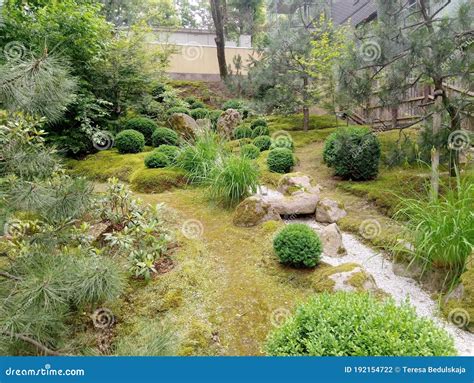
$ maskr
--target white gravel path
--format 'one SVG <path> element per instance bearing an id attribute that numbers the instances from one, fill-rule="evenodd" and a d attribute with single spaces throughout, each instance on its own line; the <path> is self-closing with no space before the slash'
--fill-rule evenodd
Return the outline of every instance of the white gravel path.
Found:
<path id="1" fill-rule="evenodd" d="M 363 267 L 366 271 L 372 275 L 376 282 L 377 287 L 389 294 L 399 303 L 403 302 L 408 298 L 420 316 L 429 317 L 441 327 L 451 334 L 454 339 L 459 355 L 468 356 L 474 356 L 474 334 L 461 329 L 443 319 L 439 314 L 438 304 L 432 300 L 429 294 L 413 279 L 399 276 L 394 273 L 392 268 L 393 264 L 383 253 L 377 252 L 366 246 L 354 236 L 350 234 L 342 233 L 343 243 L 347 251 L 347 255 L 340 258 L 334 258 L 323 255 L 322 260 L 326 263 L 336 266 L 345 263 L 357 263 Z M 320 229 L 321 225 L 311 219 L 297 219 L 290 222 L 297 222 L 304 223 L 315 229 Z"/>

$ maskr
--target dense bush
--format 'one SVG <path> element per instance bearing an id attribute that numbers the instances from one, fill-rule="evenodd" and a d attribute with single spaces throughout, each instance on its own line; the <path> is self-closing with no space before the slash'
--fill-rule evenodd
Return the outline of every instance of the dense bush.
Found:
<path id="1" fill-rule="evenodd" d="M 145 157 L 144 162 L 146 167 L 149 168 L 162 168 L 166 167 L 170 164 L 168 156 L 165 153 L 161 152 L 154 150 L 156 151 L 153 151 Z"/>
<path id="2" fill-rule="evenodd" d="M 252 138 L 252 131 L 250 127 L 243 125 L 241 125 L 234 129 L 233 134 L 233 135 L 235 139 Z"/>
<path id="3" fill-rule="evenodd" d="M 128 153 L 137 153 L 142 152 L 145 145 L 145 138 L 143 134 L 137 131 L 133 130 L 124 130 L 118 134 L 115 138 L 115 144 L 119 152 L 123 154 Z"/>
<path id="4" fill-rule="evenodd" d="M 179 141 L 179 138 L 177 133 L 169 128 L 159 127 L 154 132 L 152 136 L 152 144 L 154 147 L 158 147 L 162 145 L 170 145 L 177 146 Z"/>
<path id="5" fill-rule="evenodd" d="M 377 137 L 365 128 L 352 128 L 348 129 L 342 129 L 330 135 L 326 141 L 323 153 L 323 158 L 327 165 L 334 169 L 335 175 L 348 179 L 359 180 L 368 180 L 373 179 L 377 176 L 381 153 L 380 144 Z"/>
<path id="6" fill-rule="evenodd" d="M 236 99 L 232 99 L 227 101 L 222 105 L 222 109 L 225 111 L 229 109 L 232 109 L 239 110 L 245 107 L 245 102 L 242 100 Z"/>
<path id="7" fill-rule="evenodd" d="M 319 262 L 322 251 L 322 245 L 320 239 L 313 229 L 304 224 L 290 224 L 281 230 L 274 239 L 273 246 L 276 254 L 280 260 L 281 263 L 299 267 L 315 267 Z"/>
<path id="8" fill-rule="evenodd" d="M 232 206 L 239 203 L 243 199 L 256 192 L 259 185 L 259 172 L 257 166 L 248 159 L 244 157 L 230 156 L 224 160 L 222 164 L 215 167 L 211 175 L 210 189 L 212 198 L 228 206 Z"/>
<path id="9" fill-rule="evenodd" d="M 174 164 L 176 161 L 180 151 L 178 147 L 170 145 L 162 145 L 155 149 L 155 152 L 163 153 L 167 156 L 169 164 Z"/>
<path id="10" fill-rule="evenodd" d="M 273 172 L 280 173 L 286 173 L 290 172 L 295 164 L 295 158 L 291 150 L 286 148 L 277 148 L 271 150 L 268 156 L 267 163 L 269 170 Z"/>
<path id="11" fill-rule="evenodd" d="M 191 113 L 189 109 L 184 107 L 171 107 L 173 108 L 169 108 L 167 111 L 168 116 L 170 116 L 174 114 L 182 113 L 185 114 L 190 115 L 190 113 Z"/>
<path id="12" fill-rule="evenodd" d="M 263 136 L 265 135 L 257 137 L 253 140 L 253 144 L 259 148 L 261 150 L 259 151 L 264 151 L 269 150 L 270 147 L 272 143 L 271 137 L 269 136 Z"/>
<path id="13" fill-rule="evenodd" d="M 254 129 L 257 127 L 261 126 L 268 127 L 268 124 L 266 120 L 262 118 L 259 118 L 251 122 L 251 128 Z"/>
<path id="14" fill-rule="evenodd" d="M 209 113 L 209 117 L 208 117 L 211 121 L 214 126 L 216 126 L 219 118 L 222 115 L 223 111 L 221 110 L 210 110 Z"/>
<path id="15" fill-rule="evenodd" d="M 251 159 L 255 159 L 259 157 L 260 153 L 260 149 L 254 145 L 252 144 L 246 144 L 241 147 L 241 155 L 247 158 Z"/>
<path id="16" fill-rule="evenodd" d="M 148 118 L 142 117 L 133 118 L 128 120 L 125 124 L 125 130 L 134 130 L 139 132 L 143 134 L 145 138 L 146 145 L 151 145 L 152 140 L 152 136 L 157 127 L 156 123 L 152 120 Z"/>
<path id="17" fill-rule="evenodd" d="M 192 109 L 190 112 L 191 117 L 192 117 L 196 120 L 201 119 L 205 119 L 209 117 L 209 110 L 204 108 L 195 108 L 197 109 Z"/>
<path id="18" fill-rule="evenodd" d="M 325 293 L 314 296 L 305 304 L 297 308 L 296 313 L 269 336 L 266 346 L 267 354 L 275 356 L 447 356 L 456 355 L 453 341 L 446 331 L 437 327 L 430 319 L 418 317 L 415 310 L 406 303 L 398 307 L 393 300 L 380 301 L 368 293 L 351 293 L 340 292 L 333 294 Z"/>
<path id="19" fill-rule="evenodd" d="M 270 132 L 268 127 L 266 126 L 256 126 L 252 131 L 252 138 L 255 138 L 261 136 L 269 136 Z"/>
<path id="20" fill-rule="evenodd" d="M 200 100 L 194 97 L 188 97 L 184 100 L 188 103 L 191 110 L 194 109 L 206 108 L 206 105 Z"/>
<path id="21" fill-rule="evenodd" d="M 282 148 L 286 148 L 292 151 L 294 151 L 294 142 L 292 138 L 288 135 L 281 135 L 272 139 L 272 144 L 270 148 L 271 149 Z"/>

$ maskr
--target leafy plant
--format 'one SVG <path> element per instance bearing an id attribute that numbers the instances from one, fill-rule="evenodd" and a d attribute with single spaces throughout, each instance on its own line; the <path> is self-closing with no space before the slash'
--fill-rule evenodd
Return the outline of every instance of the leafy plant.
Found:
<path id="1" fill-rule="evenodd" d="M 271 137 L 269 136 L 262 135 L 262 136 L 257 137 L 253 140 L 253 144 L 261 150 L 259 151 L 264 151 L 269 150 L 272 143 Z"/>
<path id="2" fill-rule="evenodd" d="M 241 125 L 234 129 L 233 134 L 234 138 L 237 139 L 248 138 L 252 138 L 252 131 L 250 127 L 243 125 Z"/>
<path id="3" fill-rule="evenodd" d="M 157 273 L 155 266 L 156 259 L 153 254 L 148 253 L 144 251 L 139 250 L 137 251 L 133 251 L 130 253 L 129 260 L 130 265 L 129 270 L 131 274 L 138 278 L 142 278 L 149 282 L 153 274 Z"/>
<path id="4" fill-rule="evenodd" d="M 152 142 L 152 137 L 157 127 L 156 123 L 152 120 L 148 118 L 142 117 L 137 117 L 128 120 L 125 124 L 125 130 L 134 130 L 139 132 L 143 134 L 145 138 L 145 143 L 150 146 Z"/>
<path id="5" fill-rule="evenodd" d="M 256 146 L 252 144 L 246 144 L 241 147 L 241 155 L 246 158 L 251 159 L 255 159 L 259 157 L 260 153 L 260 149 Z"/>
<path id="6" fill-rule="evenodd" d="M 155 148 L 155 152 L 157 152 L 165 154 L 168 159 L 169 164 L 175 164 L 177 158 L 179 154 L 179 148 L 175 146 L 167 145 L 160 145 L 156 150 Z"/>
<path id="7" fill-rule="evenodd" d="M 196 120 L 201 119 L 205 119 L 209 117 L 209 110 L 205 108 L 198 108 L 196 109 L 192 109 L 190 112 L 191 117 L 195 119 Z"/>
<path id="8" fill-rule="evenodd" d="M 145 166 L 148 168 L 163 168 L 169 166 L 170 162 L 168 157 L 165 153 L 155 150 L 146 156 L 144 160 Z"/>
<path id="9" fill-rule="evenodd" d="M 268 156 L 267 160 L 267 164 L 270 171 L 278 173 L 287 173 L 291 171 L 294 166 L 296 162 L 293 153 L 290 149 L 286 148 L 277 148 L 271 150 Z"/>
<path id="10" fill-rule="evenodd" d="M 333 294 L 325 293 L 314 296 L 306 303 L 297 308 L 296 313 L 279 328 L 270 334 L 266 346 L 267 354 L 275 356 L 448 356 L 456 354 L 453 341 L 446 331 L 436 326 L 431 320 L 417 316 L 416 311 L 407 303 L 399 306 L 392 300 L 380 301 L 368 293 L 354 293 L 338 292 Z"/>
<path id="11" fill-rule="evenodd" d="M 118 134 L 115 138 L 115 143 L 118 150 L 120 154 L 133 153 L 137 153 L 141 152 L 144 148 L 145 144 L 145 138 L 143 134 L 137 131 L 133 130 L 124 130 Z"/>
<path id="12" fill-rule="evenodd" d="M 315 267 L 319 262 L 322 251 L 322 244 L 317 234 L 311 228 L 304 224 L 289 224 L 279 232 L 275 238 L 273 244 L 274 250 L 281 263 L 287 264 L 298 267 Z"/>
<path id="13" fill-rule="evenodd" d="M 178 134 L 174 131 L 168 128 L 160 127 L 153 132 L 152 139 L 152 144 L 154 147 L 158 147 L 162 145 L 169 145 L 178 146 L 179 140 Z"/>
<path id="14" fill-rule="evenodd" d="M 246 197 L 256 192 L 259 182 L 259 172 L 257 167 L 248 159 L 244 157 L 230 156 L 217 166 L 213 170 L 210 176 L 210 190 L 213 199 L 223 202 L 226 206 L 232 206 L 238 203 Z"/>

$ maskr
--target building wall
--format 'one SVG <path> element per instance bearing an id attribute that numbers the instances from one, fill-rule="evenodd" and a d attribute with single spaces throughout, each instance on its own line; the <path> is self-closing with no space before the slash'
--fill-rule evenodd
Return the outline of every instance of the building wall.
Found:
<path id="1" fill-rule="evenodd" d="M 355 26 L 366 20 L 371 18 L 376 12 L 376 5 L 374 0 L 331 0 L 331 15 L 334 21 L 335 25 L 338 25 L 346 23 L 350 20 L 352 25 Z"/>

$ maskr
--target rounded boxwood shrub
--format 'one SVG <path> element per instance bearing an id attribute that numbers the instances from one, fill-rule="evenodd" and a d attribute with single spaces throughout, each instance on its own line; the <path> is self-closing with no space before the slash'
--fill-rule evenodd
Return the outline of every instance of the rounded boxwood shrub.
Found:
<path id="1" fill-rule="evenodd" d="M 255 159 L 259 157 L 260 153 L 260 149 L 254 145 L 252 144 L 246 144 L 241 147 L 241 155 L 244 157 L 251 159 Z"/>
<path id="2" fill-rule="evenodd" d="M 169 128 L 159 127 L 154 132 L 152 136 L 152 144 L 154 147 L 158 147 L 162 145 L 170 145 L 177 146 L 179 141 L 179 138 L 177 133 Z"/>
<path id="3" fill-rule="evenodd" d="M 367 293 L 358 293 L 338 292 L 333 294 L 327 293 L 319 294 L 313 297 L 306 303 L 297 308 L 296 313 L 280 327 L 270 334 L 266 344 L 267 355 L 280 356 L 451 356 L 456 354 L 453 341 L 446 331 L 436 326 L 430 319 L 418 317 L 414 308 L 407 303 L 397 306 L 392 299 L 381 301 Z"/>
<path id="4" fill-rule="evenodd" d="M 143 134 L 135 130 L 124 130 L 118 134 L 115 138 L 115 144 L 119 152 L 123 154 L 128 153 L 138 153 L 142 151 L 145 145 L 145 138 Z"/>
<path id="5" fill-rule="evenodd" d="M 155 150 L 146 156 L 144 161 L 147 168 L 163 168 L 169 166 L 170 162 L 168 157 L 165 153 Z"/>
<path id="6" fill-rule="evenodd" d="M 252 138 L 255 138 L 261 136 L 269 136 L 270 132 L 268 127 L 266 126 L 256 126 L 252 131 Z"/>
<path id="7" fill-rule="evenodd" d="M 291 224 L 288 225 L 278 233 L 273 242 L 274 250 L 281 263 L 299 267 L 315 267 L 319 262 L 322 251 L 322 244 L 318 236 L 313 229 L 304 224 Z"/>
<path id="8" fill-rule="evenodd" d="M 178 147 L 169 145 L 162 145 L 155 149 L 155 152 L 163 153 L 167 156 L 169 164 L 173 164 L 175 163 L 180 151 Z"/>
<path id="9" fill-rule="evenodd" d="M 250 127 L 243 125 L 241 125 L 234 129 L 233 134 L 234 138 L 237 139 L 248 138 L 252 138 L 252 131 Z"/>
<path id="10" fill-rule="evenodd" d="M 293 153 L 290 149 L 284 148 L 277 148 L 272 150 L 271 150 L 269 154 L 267 159 L 267 163 L 269 170 L 278 173 L 287 173 L 291 171 L 296 162 Z"/>
<path id="11" fill-rule="evenodd" d="M 377 137 L 366 128 L 351 128 L 347 129 L 342 129 L 332 134 L 326 141 L 323 153 L 323 158 L 327 165 L 334 169 L 334 174 L 345 179 L 350 179 L 358 181 L 373 179 L 377 177 L 381 153 L 380 143 Z"/>
<path id="12" fill-rule="evenodd" d="M 294 151 L 294 143 L 291 137 L 289 136 L 284 135 L 280 135 L 272 140 L 272 144 L 270 148 L 270 149 L 281 148 L 286 148 L 292 150 L 290 151 Z"/>
<path id="13" fill-rule="evenodd" d="M 125 130 L 136 130 L 144 135 L 146 144 L 150 146 L 151 142 L 152 136 L 158 125 L 152 120 L 148 118 L 142 117 L 137 117 L 128 120 L 125 124 Z"/>
<path id="14" fill-rule="evenodd" d="M 209 117 L 209 110 L 204 108 L 195 108 L 197 109 L 192 109 L 190 112 L 191 117 L 192 117 L 196 120 L 201 119 L 205 119 Z"/>
<path id="15" fill-rule="evenodd" d="M 259 151 L 264 151 L 269 150 L 270 147 L 272 143 L 271 137 L 263 135 L 263 136 L 256 137 L 253 141 L 253 144 L 259 148 L 261 150 Z"/>
<path id="16" fill-rule="evenodd" d="M 257 127 L 262 126 L 267 127 L 268 125 L 267 121 L 266 120 L 262 118 L 259 118 L 251 122 L 251 128 L 254 129 Z"/>
<path id="17" fill-rule="evenodd" d="M 243 100 L 236 99 L 232 99 L 227 101 L 223 104 L 222 109 L 225 111 L 229 109 L 232 109 L 239 110 L 244 108 L 245 104 Z"/>
<path id="18" fill-rule="evenodd" d="M 190 115 L 190 111 L 188 108 L 182 107 L 173 107 L 169 109 L 168 108 L 167 114 L 170 116 L 174 114 L 182 113 L 185 114 Z"/>

